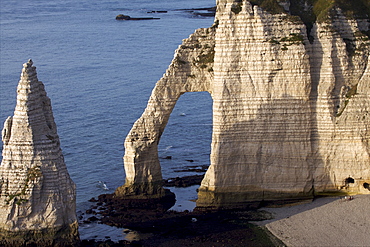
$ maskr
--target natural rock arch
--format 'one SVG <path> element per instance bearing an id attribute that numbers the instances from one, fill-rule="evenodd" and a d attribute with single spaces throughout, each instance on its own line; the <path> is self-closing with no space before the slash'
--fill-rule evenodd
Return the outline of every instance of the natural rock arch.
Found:
<path id="1" fill-rule="evenodd" d="M 173 61 L 163 78 L 156 84 L 144 113 L 136 122 L 125 140 L 126 152 L 124 158 L 126 177 L 126 183 L 115 191 L 116 196 L 132 196 L 138 198 L 163 197 L 162 178 L 158 157 L 157 146 L 170 114 L 180 95 L 186 92 L 209 91 L 213 100 L 213 124 L 210 165 L 199 189 L 197 207 L 237 207 L 260 201 L 293 200 L 311 198 L 316 195 L 341 192 L 370 193 L 363 185 L 370 181 L 370 131 L 369 124 L 370 100 L 369 96 L 370 66 L 368 38 L 364 33 L 369 32 L 368 20 L 350 20 L 336 9 L 328 22 L 315 22 L 309 30 L 297 16 L 291 16 L 287 13 L 271 14 L 247 1 L 238 2 L 238 11 L 235 11 L 235 2 L 231 0 L 220 0 L 217 4 L 216 20 L 214 27 L 198 30 L 185 41 L 176 52 Z M 348 190 L 345 179 L 350 176 L 355 180 Z M 358 51 L 352 54 L 348 49 L 348 42 Z"/>
<path id="2" fill-rule="evenodd" d="M 116 190 L 115 194 L 119 196 L 150 197 L 161 197 L 165 194 L 162 185 L 162 178 L 161 169 L 158 156 L 158 144 L 162 134 L 177 101 L 181 95 L 187 92 L 198 92 L 207 91 L 212 95 L 210 88 L 213 77 L 214 37 L 215 31 L 215 27 L 199 29 L 187 39 L 183 43 L 177 50 L 173 60 L 169 68 L 153 90 L 147 106 L 143 114 L 135 123 L 125 140 L 125 154 L 124 158 L 126 177 L 125 185 L 120 187 Z"/>

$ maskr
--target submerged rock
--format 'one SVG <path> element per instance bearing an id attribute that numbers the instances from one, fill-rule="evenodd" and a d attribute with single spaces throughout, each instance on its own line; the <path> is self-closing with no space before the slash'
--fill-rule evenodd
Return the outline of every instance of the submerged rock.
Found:
<path id="1" fill-rule="evenodd" d="M 147 17 L 131 17 L 127 15 L 120 14 L 116 16 L 116 20 L 148 20 L 159 19 L 161 18 Z"/>
<path id="2" fill-rule="evenodd" d="M 43 83 L 39 81 L 32 60 L 24 64 L 17 90 L 17 101 L 13 117 L 7 117 L 2 133 L 3 147 L 3 157 L 0 168 L 0 246 L 24 246 L 28 245 L 45 246 L 74 246 L 79 240 L 76 212 L 76 198 L 75 185 L 68 173 L 60 146 L 56 125 L 54 121 L 50 100 L 46 94 Z"/>
<path id="3" fill-rule="evenodd" d="M 255 201 L 274 201 L 311 198 L 316 195 L 331 195 L 337 193 L 369 193 L 370 173 L 370 76 L 369 9 L 358 1 L 342 6 L 340 1 L 328 1 L 329 8 L 320 10 L 318 6 L 307 6 L 298 1 L 261 1 L 261 6 L 255 5 L 256 1 L 219 0 L 217 4 L 215 23 L 211 28 L 197 30 L 178 47 L 172 62 L 165 74 L 156 84 L 144 113 L 135 123 L 125 140 L 125 151 L 124 162 L 126 174 L 126 184 L 116 190 L 116 195 L 146 195 L 163 196 L 161 171 L 157 146 L 174 106 L 181 95 L 187 92 L 208 91 L 213 98 L 213 130 L 210 159 L 211 163 L 199 188 L 197 207 L 239 207 Z"/>
<path id="4" fill-rule="evenodd" d="M 164 186 L 169 187 L 187 187 L 195 185 L 200 185 L 202 180 L 204 176 L 202 175 L 190 175 L 192 176 L 188 176 L 172 178 L 164 180 Z"/>

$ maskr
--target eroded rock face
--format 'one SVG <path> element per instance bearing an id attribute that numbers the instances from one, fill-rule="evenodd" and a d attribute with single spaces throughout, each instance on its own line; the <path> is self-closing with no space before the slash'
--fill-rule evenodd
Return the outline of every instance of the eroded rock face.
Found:
<path id="1" fill-rule="evenodd" d="M 208 91 L 213 97 L 213 129 L 210 165 L 199 189 L 197 207 L 237 207 L 252 202 L 311 198 L 315 195 L 340 192 L 351 193 L 370 193 L 366 187 L 370 182 L 370 117 L 369 38 L 364 34 L 369 32 L 369 19 L 354 20 L 345 16 L 340 8 L 333 8 L 329 18 L 308 24 L 286 12 L 298 1 L 279 1 L 284 11 L 277 13 L 263 9 L 246 1 L 218 0 L 215 25 L 209 29 L 198 30 L 180 46 L 170 67 L 154 89 L 145 112 L 135 124 L 125 141 L 126 152 L 124 159 L 126 175 L 126 184 L 115 192 L 121 195 L 160 195 L 161 172 L 157 152 L 157 144 L 178 97 L 185 92 Z M 209 60 L 206 66 L 199 66 L 195 58 L 201 57 L 202 49 L 194 45 L 206 46 L 203 42 L 211 45 L 207 52 Z M 151 186 L 158 189 L 147 190 Z"/>
<path id="2" fill-rule="evenodd" d="M 0 172 L 0 245 L 11 246 L 22 246 L 26 244 L 35 244 L 39 246 L 73 246 L 79 239 L 77 230 L 78 226 L 76 216 L 75 185 L 68 173 L 61 150 L 56 126 L 54 120 L 50 100 L 47 96 L 42 82 L 38 81 L 36 71 L 31 60 L 24 64 L 17 90 L 17 102 L 13 117 L 9 117 L 6 121 L 2 132 L 3 148 Z"/>
<path id="3" fill-rule="evenodd" d="M 156 197 L 161 197 L 165 194 L 162 185 L 162 179 L 161 170 L 158 158 L 158 153 L 157 146 L 172 111 L 178 99 L 183 93 L 190 92 L 210 91 L 210 85 L 213 79 L 214 38 L 216 27 L 199 29 L 187 39 L 183 41 L 183 43 L 177 50 L 170 66 L 161 80 L 157 82 L 144 113 L 136 122 L 126 138 L 125 145 L 126 154 L 124 158 L 126 177 L 126 181 L 125 185 L 118 188 L 115 193 L 120 196 L 131 196 L 139 198 Z"/>

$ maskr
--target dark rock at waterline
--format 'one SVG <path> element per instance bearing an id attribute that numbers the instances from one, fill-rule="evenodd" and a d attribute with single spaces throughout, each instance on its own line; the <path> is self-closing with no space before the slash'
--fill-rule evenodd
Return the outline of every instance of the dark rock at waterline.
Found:
<path id="1" fill-rule="evenodd" d="M 178 11 L 184 11 L 192 14 L 192 16 L 197 17 L 214 17 L 216 12 L 216 5 L 215 7 L 205 8 L 200 8 L 182 9 L 178 9 Z"/>
<path id="2" fill-rule="evenodd" d="M 101 218 L 98 222 L 112 226 L 129 229 L 123 232 L 137 231 L 140 233 L 145 233 L 146 237 L 138 240 L 132 241 L 120 240 L 117 244 L 109 239 L 104 241 L 90 240 L 82 240 L 80 246 L 146 246 L 154 247 L 155 246 L 263 246 L 284 246 L 280 243 L 272 242 L 267 234 L 261 229 L 248 223 L 250 221 L 271 219 L 271 214 L 263 211 L 249 210 L 225 210 L 221 211 L 203 210 L 199 210 L 179 212 L 169 210 L 162 204 L 168 201 L 174 201 L 174 196 L 168 193 L 168 197 L 164 199 L 156 199 L 144 200 L 115 198 L 114 194 L 103 194 L 98 197 L 98 201 L 104 205 L 105 210 L 100 212 Z"/>
<path id="3" fill-rule="evenodd" d="M 187 187 L 195 185 L 200 185 L 204 175 L 190 175 L 192 176 L 179 177 L 167 179 L 163 180 L 165 188 L 166 187 Z"/>
<path id="4" fill-rule="evenodd" d="M 147 17 L 131 17 L 127 15 L 120 14 L 116 16 L 116 20 L 148 20 L 159 19 L 161 18 Z"/>
<path id="5" fill-rule="evenodd" d="M 93 214 L 95 212 L 91 209 L 87 209 L 89 210 L 86 210 L 86 214 Z"/>
<path id="6" fill-rule="evenodd" d="M 177 9 L 177 11 L 187 11 L 191 12 L 196 11 L 205 11 L 212 12 L 216 12 L 217 7 L 215 5 L 214 7 L 198 8 L 181 9 Z"/>
<path id="7" fill-rule="evenodd" d="M 82 223 L 87 224 L 91 224 L 89 223 L 95 222 L 99 220 L 100 219 L 95 216 L 91 216 L 93 217 L 89 217 L 88 219 L 82 221 Z"/>
<path id="8" fill-rule="evenodd" d="M 91 216 L 93 217 L 89 217 L 88 220 L 88 221 L 92 222 L 100 220 L 95 216 Z"/>
<path id="9" fill-rule="evenodd" d="M 98 200 L 93 197 L 94 198 L 92 198 L 89 200 L 87 201 L 92 202 L 98 202 Z"/>
<path id="10" fill-rule="evenodd" d="M 116 16 L 116 20 L 129 20 L 131 17 L 127 15 L 120 14 Z"/>
<path id="11" fill-rule="evenodd" d="M 161 10 L 163 11 L 149 11 L 146 13 L 168 13 L 168 11 L 167 11 Z"/>
<path id="12" fill-rule="evenodd" d="M 165 196 L 161 198 L 138 199 L 128 198 L 121 198 L 117 197 L 113 194 L 104 194 L 100 195 L 98 199 L 103 205 L 100 211 L 96 213 L 102 216 L 99 222 L 105 224 L 118 227 L 126 227 L 131 224 L 135 222 L 141 222 L 150 218 L 154 218 L 161 217 L 163 214 L 165 212 L 174 205 L 176 200 L 174 194 L 168 190 L 165 190 Z M 89 221 L 93 221 L 93 219 L 89 219 Z"/>
<path id="13" fill-rule="evenodd" d="M 121 214 L 113 214 L 105 224 L 128 228 L 132 230 L 144 233 L 147 237 L 131 242 L 125 242 L 113 243 L 111 240 L 101 241 L 90 240 L 81 242 L 81 246 L 185 246 L 284 246 L 279 243 L 270 241 L 271 236 L 266 234 L 263 230 L 247 222 L 251 221 L 271 219 L 271 215 L 264 211 L 248 210 L 238 210 L 207 212 L 196 211 L 192 212 L 177 212 L 173 211 L 161 212 L 152 209 L 148 210 L 141 209 L 139 210 L 133 209 Z"/>
<path id="14" fill-rule="evenodd" d="M 215 13 L 211 13 L 213 12 L 209 13 L 197 12 L 193 12 L 192 15 L 198 17 L 214 17 L 215 15 Z"/>
<path id="15" fill-rule="evenodd" d="M 109 239 L 109 240 L 102 241 L 98 241 L 94 239 L 89 239 L 91 240 L 82 240 L 80 244 L 80 247 L 90 247 L 97 246 L 112 247 L 133 246 L 143 246 L 141 245 L 136 245 L 134 244 L 136 243 L 125 240 L 121 240 L 116 243 Z"/>
<path id="16" fill-rule="evenodd" d="M 207 171 L 209 166 L 207 165 L 199 165 L 195 166 L 186 166 L 185 169 L 177 170 L 174 171 L 176 172 L 205 172 Z"/>
<path id="17" fill-rule="evenodd" d="M 145 198 L 141 199 L 128 197 L 118 197 L 114 194 L 104 194 L 100 195 L 98 199 L 100 201 L 96 204 L 100 204 L 103 206 L 99 208 L 103 210 L 98 214 L 104 214 L 104 211 L 110 211 L 114 208 L 125 211 L 133 209 L 150 209 L 162 211 L 166 211 L 174 205 L 176 200 L 175 198 L 175 194 L 169 190 L 165 188 L 165 196 L 158 198 Z M 91 207 L 94 208 L 94 206 Z"/>

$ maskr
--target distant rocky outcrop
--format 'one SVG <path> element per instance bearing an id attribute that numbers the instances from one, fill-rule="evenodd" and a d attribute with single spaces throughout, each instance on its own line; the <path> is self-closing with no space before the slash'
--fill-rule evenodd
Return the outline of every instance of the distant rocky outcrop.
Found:
<path id="1" fill-rule="evenodd" d="M 38 81 L 36 70 L 31 60 L 24 64 L 17 90 L 17 101 L 13 117 L 7 117 L 2 133 L 3 147 L 3 157 L 0 168 L 0 246 L 74 246 L 79 240 L 76 213 L 76 198 L 75 185 L 68 173 L 61 150 L 56 126 L 54 120 L 50 100 L 47 96 L 42 82 Z"/>
<path id="2" fill-rule="evenodd" d="M 242 207 L 254 202 L 289 200 L 311 198 L 317 195 L 333 195 L 339 193 L 369 193 L 370 173 L 370 47 L 369 6 L 368 1 L 358 0 L 354 1 L 260 0 L 218 0 L 215 24 L 211 28 L 196 30 L 176 51 L 172 63 L 162 78 L 156 84 L 144 113 L 135 123 L 125 141 L 125 151 L 124 162 L 127 182 L 116 190 L 116 196 L 136 195 L 155 196 L 163 195 L 161 170 L 157 150 L 158 143 L 178 98 L 185 92 L 208 91 L 213 100 L 213 130 L 210 159 L 211 163 L 199 189 L 197 207 Z"/>
<path id="3" fill-rule="evenodd" d="M 147 17 L 131 17 L 127 15 L 120 14 L 116 16 L 116 20 L 150 20 L 159 19 L 161 18 Z"/>

